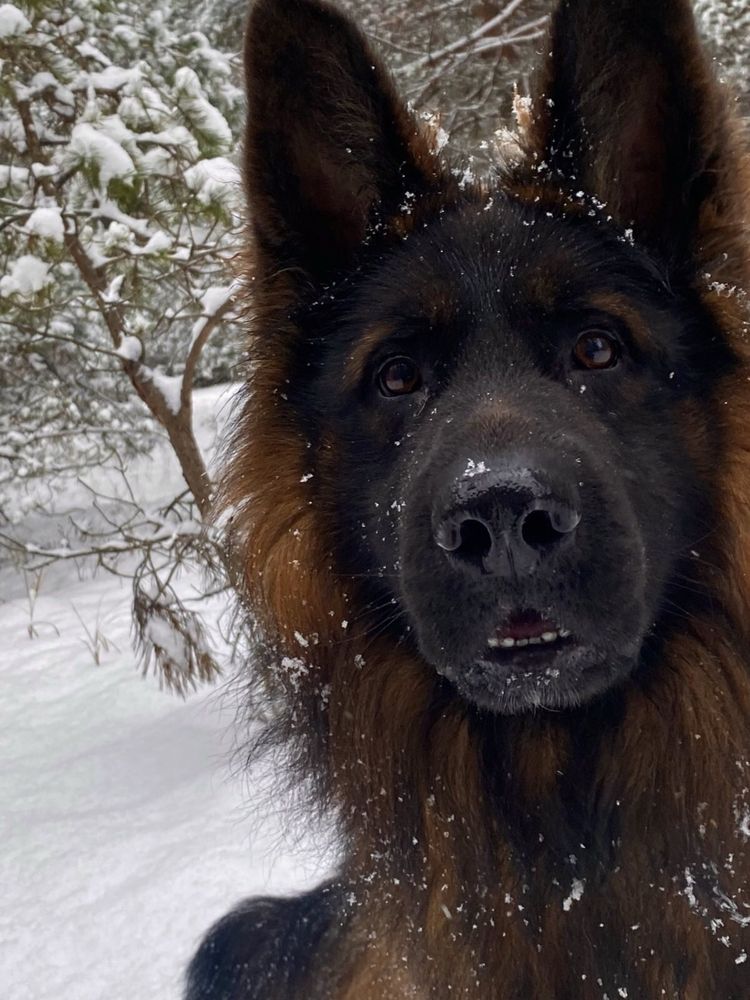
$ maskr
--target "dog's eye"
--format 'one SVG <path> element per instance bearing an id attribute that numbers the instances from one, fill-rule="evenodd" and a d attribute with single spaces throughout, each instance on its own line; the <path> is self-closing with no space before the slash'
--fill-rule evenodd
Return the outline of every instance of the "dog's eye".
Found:
<path id="1" fill-rule="evenodd" d="M 377 377 L 378 386 L 382 394 L 390 397 L 410 394 L 419 389 L 422 383 L 422 376 L 419 368 L 415 361 L 405 356 L 390 358 L 381 365 Z"/>
<path id="2" fill-rule="evenodd" d="M 598 330 L 588 330 L 578 338 L 573 351 L 575 361 L 580 367 L 591 370 L 600 370 L 614 367 L 620 359 L 620 345 L 614 337 L 605 332 Z"/>

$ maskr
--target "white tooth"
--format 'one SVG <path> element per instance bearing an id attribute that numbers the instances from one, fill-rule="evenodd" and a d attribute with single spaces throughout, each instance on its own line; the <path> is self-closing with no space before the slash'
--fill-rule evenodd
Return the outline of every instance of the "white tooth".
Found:
<path id="1" fill-rule="evenodd" d="M 543 642 L 548 643 L 554 641 L 558 636 L 558 632 L 546 632 L 542 634 L 541 638 Z"/>
<path id="2" fill-rule="evenodd" d="M 504 648 L 512 648 L 517 644 L 515 639 L 510 638 L 504 638 L 500 644 Z"/>
<path id="3" fill-rule="evenodd" d="M 515 645 L 520 647 L 524 647 L 529 644 L 529 640 L 525 639 L 520 639 L 515 641 Z"/>
<path id="4" fill-rule="evenodd" d="M 559 630 L 559 634 L 561 638 L 569 637 L 571 634 L 570 630 L 568 630 L 564 628 L 560 628 Z"/>
<path id="5" fill-rule="evenodd" d="M 532 637 L 534 638 L 529 638 L 528 643 L 530 645 L 538 645 L 542 644 L 542 640 L 543 641 L 541 637 Z"/>
<path id="6" fill-rule="evenodd" d="M 488 638 L 488 645 L 492 648 L 498 648 L 501 644 L 499 639 L 495 637 Z"/>

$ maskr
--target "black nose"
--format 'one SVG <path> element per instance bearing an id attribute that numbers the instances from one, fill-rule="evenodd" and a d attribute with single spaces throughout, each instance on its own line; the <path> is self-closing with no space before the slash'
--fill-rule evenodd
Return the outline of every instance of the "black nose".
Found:
<path id="1" fill-rule="evenodd" d="M 543 559 L 572 541 L 581 519 L 579 495 L 575 486 L 551 482 L 551 476 L 522 469 L 463 476 L 452 489 L 448 509 L 434 520 L 434 539 L 449 559 L 473 570 L 498 576 L 516 577 L 532 573 Z"/>

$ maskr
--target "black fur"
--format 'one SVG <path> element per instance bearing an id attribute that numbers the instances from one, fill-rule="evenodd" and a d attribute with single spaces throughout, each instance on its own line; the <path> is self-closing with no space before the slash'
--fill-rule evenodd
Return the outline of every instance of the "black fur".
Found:
<path id="1" fill-rule="evenodd" d="M 340 890 L 331 882 L 311 892 L 292 898 L 256 898 L 248 901 L 224 917 L 209 931 L 188 968 L 186 1000 L 300 1000 L 304 983 L 304 1000 L 326 1000 L 337 977 L 334 943 L 346 920 Z M 316 968 L 314 987 L 310 988 L 309 971 L 312 965 Z"/>

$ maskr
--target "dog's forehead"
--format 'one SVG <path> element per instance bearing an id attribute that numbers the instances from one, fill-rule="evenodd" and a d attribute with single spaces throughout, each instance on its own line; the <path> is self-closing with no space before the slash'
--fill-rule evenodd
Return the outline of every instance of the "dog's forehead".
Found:
<path id="1" fill-rule="evenodd" d="M 412 233 L 377 265 L 363 288 L 362 298 L 382 328 L 390 320 L 424 320 L 432 327 L 462 325 L 478 326 L 485 317 L 507 320 L 515 329 L 577 307 L 607 310 L 607 304 L 617 305 L 616 313 L 626 302 L 648 297 L 660 282 L 652 261 L 624 236 L 600 220 L 595 223 L 563 210 L 496 196 L 436 217 Z M 358 328 L 370 330 L 372 324 L 366 321 Z"/>

